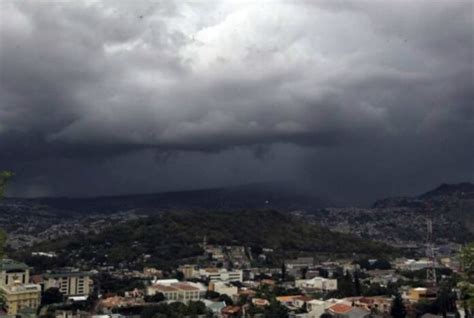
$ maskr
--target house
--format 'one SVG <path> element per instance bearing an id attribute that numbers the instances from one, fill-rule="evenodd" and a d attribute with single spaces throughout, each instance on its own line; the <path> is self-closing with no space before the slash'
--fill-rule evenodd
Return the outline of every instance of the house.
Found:
<path id="1" fill-rule="evenodd" d="M 306 296 L 300 295 L 294 295 L 290 296 L 282 296 L 276 297 L 276 300 L 282 304 L 283 305 L 290 309 L 298 309 L 303 307 L 305 303 L 309 302 L 312 298 Z"/>
<path id="2" fill-rule="evenodd" d="M 362 308 L 368 311 L 374 311 L 380 313 L 389 314 L 391 307 L 393 299 L 391 297 L 379 296 L 374 296 L 370 297 L 361 297 L 353 300 L 354 306 L 357 307 Z"/>
<path id="3" fill-rule="evenodd" d="M 329 305 L 326 301 L 315 299 L 314 299 L 307 302 L 307 308 L 306 308 L 308 313 L 307 316 L 309 318 L 318 318 L 323 314 L 324 314 L 326 309 L 327 307 L 328 309 Z"/>
<path id="4" fill-rule="evenodd" d="M 15 315 L 24 310 L 31 309 L 36 310 L 40 304 L 41 294 L 41 286 L 37 284 L 29 284 L 29 267 L 25 264 L 8 259 L 2 259 L 0 262 L 0 290 L 3 294 L 3 306 L 7 314 L 11 315 Z"/>
<path id="5" fill-rule="evenodd" d="M 364 309 L 351 306 L 344 303 L 337 303 L 333 305 L 326 309 L 326 312 L 333 316 L 333 317 L 340 318 L 367 318 L 370 316 L 370 312 Z"/>
<path id="6" fill-rule="evenodd" d="M 402 295 L 404 299 L 408 300 L 411 303 L 415 303 L 423 299 L 435 299 L 436 297 L 436 291 L 430 288 L 422 287 L 417 287 L 415 288 L 410 288 L 408 292 L 403 295 Z"/>

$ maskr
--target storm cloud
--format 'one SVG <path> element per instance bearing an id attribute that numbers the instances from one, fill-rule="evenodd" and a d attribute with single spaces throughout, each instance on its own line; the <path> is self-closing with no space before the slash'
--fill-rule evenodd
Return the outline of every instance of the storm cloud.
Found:
<path id="1" fill-rule="evenodd" d="M 2 166 L 20 172 L 11 190 L 14 195 L 60 194 L 85 195 L 177 189 L 274 179 L 294 179 L 342 197 L 372 197 L 393 192 L 393 183 L 408 186 L 394 192 L 417 191 L 443 181 L 471 181 L 474 177 L 473 1 L 328 1 L 299 2 L 285 1 L 232 2 L 40 1 L 2 1 L 0 17 L 0 145 Z"/>

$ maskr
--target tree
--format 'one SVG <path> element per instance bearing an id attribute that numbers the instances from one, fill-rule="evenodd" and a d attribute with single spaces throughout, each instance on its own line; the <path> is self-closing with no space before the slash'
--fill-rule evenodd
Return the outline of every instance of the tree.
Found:
<path id="1" fill-rule="evenodd" d="M 284 262 L 283 262 L 281 266 L 281 277 L 282 281 L 285 281 L 286 277 L 286 266 Z"/>
<path id="2" fill-rule="evenodd" d="M 461 289 L 461 293 L 462 305 L 464 309 L 466 316 L 474 311 L 474 242 L 471 242 L 462 248 L 460 255 L 460 259 L 463 270 L 463 278 L 459 285 Z"/>
<path id="3" fill-rule="evenodd" d="M 447 313 L 453 313 L 457 312 L 456 303 L 456 296 L 454 292 L 452 290 L 452 286 L 448 283 L 443 283 L 438 292 L 438 295 L 435 303 L 438 311 L 438 314 L 442 314 L 445 318 Z"/>
<path id="4" fill-rule="evenodd" d="M 4 193 L 8 180 L 14 175 L 10 172 L 8 171 L 0 171 L 0 201 L 3 197 Z M 4 251 L 5 245 L 7 238 L 7 236 L 4 230 L 0 228 L 0 258 L 1 260 L 4 256 Z M 5 301 L 3 291 L 0 291 L 0 307 L 3 307 Z"/>
<path id="5" fill-rule="evenodd" d="M 3 197 L 4 193 L 6 186 L 6 185 L 9 180 L 13 175 L 14 174 L 8 171 L 0 171 L 0 201 Z M 0 229 L 0 259 L 3 258 L 4 254 L 4 248 L 7 237 L 7 236 L 4 230 Z"/>
<path id="6" fill-rule="evenodd" d="M 352 278 L 352 276 L 349 271 L 346 271 L 345 275 L 342 277 L 338 279 L 338 287 L 339 293 L 341 297 L 349 297 L 354 296 L 355 291 L 354 290 L 354 284 Z"/>
<path id="7" fill-rule="evenodd" d="M 64 298 L 62 293 L 60 292 L 58 288 L 48 288 L 43 294 L 41 300 L 41 304 L 43 305 L 47 305 L 55 303 L 62 303 Z"/>
<path id="8" fill-rule="evenodd" d="M 391 312 L 390 312 L 392 317 L 397 318 L 405 318 L 406 316 L 406 311 L 405 307 L 403 303 L 403 300 L 400 294 L 401 293 L 397 293 L 394 298 L 392 303 Z"/>
<path id="9" fill-rule="evenodd" d="M 264 317 L 281 318 L 285 318 L 289 317 L 288 310 L 286 307 L 279 303 L 276 299 L 272 299 L 270 302 L 269 306 L 265 307 L 264 313 Z"/>
<path id="10" fill-rule="evenodd" d="M 146 301 L 144 302 L 160 302 L 166 299 L 163 293 L 158 292 L 158 293 L 155 294 L 150 296 L 145 296 L 144 300 Z"/>
<path id="11" fill-rule="evenodd" d="M 8 171 L 0 171 L 0 199 L 3 197 L 6 186 L 6 185 L 9 180 L 13 175 L 14 174 Z"/>
<path id="12" fill-rule="evenodd" d="M 474 242 L 471 242 L 462 248 L 460 255 L 461 264 L 463 269 L 464 274 L 465 274 L 468 282 L 474 283 Z"/>
<path id="13" fill-rule="evenodd" d="M 359 277 L 357 270 L 354 274 L 354 291 L 356 296 L 360 296 L 361 294 L 361 285 Z"/>
<path id="14" fill-rule="evenodd" d="M 221 294 L 218 298 L 219 301 L 223 301 L 228 306 L 233 305 L 233 302 L 231 298 L 226 294 Z"/>

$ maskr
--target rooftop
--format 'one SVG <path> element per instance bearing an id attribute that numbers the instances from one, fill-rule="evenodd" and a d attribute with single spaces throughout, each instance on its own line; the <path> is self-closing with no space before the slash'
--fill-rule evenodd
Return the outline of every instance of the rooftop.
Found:
<path id="1" fill-rule="evenodd" d="M 342 314 L 350 311 L 354 308 L 353 307 L 342 303 L 338 303 L 330 307 L 329 308 L 330 311 L 338 314 Z"/>
<path id="2" fill-rule="evenodd" d="M 1 271 L 20 270 L 26 270 L 30 268 L 26 265 L 26 264 L 9 259 L 1 259 L 0 262 L 0 269 Z"/>
<path id="3" fill-rule="evenodd" d="M 89 272 L 77 271 L 59 271 L 57 272 L 53 272 L 44 274 L 43 277 L 44 278 L 50 278 L 69 277 L 73 277 L 90 276 L 93 274 Z"/>

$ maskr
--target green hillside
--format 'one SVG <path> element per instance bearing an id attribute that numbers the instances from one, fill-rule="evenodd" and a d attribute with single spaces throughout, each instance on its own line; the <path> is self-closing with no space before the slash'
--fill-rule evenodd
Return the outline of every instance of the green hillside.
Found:
<path id="1" fill-rule="evenodd" d="M 388 246 L 378 243 L 367 241 L 347 234 L 335 233 L 323 228 L 310 224 L 284 213 L 272 211 L 243 211 L 239 212 L 171 212 L 156 216 L 139 219 L 111 226 L 98 234 L 78 236 L 59 241 L 42 243 L 34 248 L 38 250 L 54 250 L 61 254 L 58 258 L 74 264 L 115 265 L 120 263 L 135 266 L 141 264 L 143 254 L 151 255 L 147 260 L 148 265 L 170 265 L 201 254 L 202 250 L 199 244 L 206 235 L 210 244 L 241 245 L 257 248 L 272 248 L 283 257 L 297 252 L 308 253 L 330 253 L 334 255 L 341 253 L 350 254 L 354 253 L 376 255 L 394 252 Z"/>

